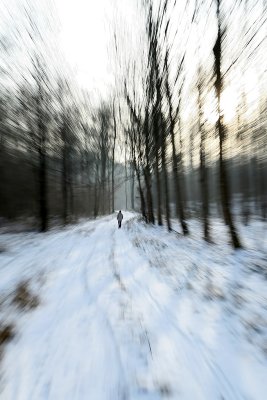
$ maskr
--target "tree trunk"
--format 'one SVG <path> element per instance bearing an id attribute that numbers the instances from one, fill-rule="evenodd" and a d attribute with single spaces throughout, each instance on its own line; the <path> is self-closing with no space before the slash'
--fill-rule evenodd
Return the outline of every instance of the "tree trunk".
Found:
<path id="1" fill-rule="evenodd" d="M 47 167 L 45 150 L 44 146 L 44 136 L 42 142 L 40 149 L 39 147 L 39 190 L 40 200 L 39 198 L 40 209 L 39 207 L 41 225 L 40 228 L 41 228 L 41 232 L 45 232 L 47 230 L 48 226 L 48 217 L 47 196 Z"/>
<path id="2" fill-rule="evenodd" d="M 114 156 L 114 151 L 113 149 L 112 162 L 112 213 L 116 212 L 115 211 L 115 173 Z"/>
<path id="3" fill-rule="evenodd" d="M 111 213 L 112 197 L 111 187 L 110 170 L 110 161 L 108 158 L 108 162 L 107 183 L 107 193 L 108 197 L 107 202 L 108 200 L 108 206 L 106 212 L 107 210 L 109 215 Z"/>
<path id="4" fill-rule="evenodd" d="M 69 203 L 69 209 L 70 219 L 71 221 L 75 220 L 75 216 L 74 201 L 73 183 L 72 178 L 72 173 L 70 169 L 69 173 L 68 180 L 67 179 L 68 185 Z"/>
<path id="5" fill-rule="evenodd" d="M 151 188 L 151 175 L 150 171 L 149 154 L 149 141 L 148 134 L 149 136 L 148 125 L 148 120 L 147 122 L 148 117 L 147 115 L 148 111 L 146 109 L 146 116 L 144 128 L 145 136 L 145 153 L 146 165 L 144 169 L 144 173 L 146 188 L 147 209 L 147 216 L 148 222 L 154 224 L 155 222 L 154 212 L 153 207 L 153 202 Z"/>
<path id="6" fill-rule="evenodd" d="M 158 225 L 162 226 L 162 207 L 161 209 L 162 204 L 161 204 L 162 202 L 161 197 L 162 199 L 161 192 L 161 183 L 160 179 L 159 162 L 159 158 L 158 149 L 156 149 L 156 163 L 155 167 L 156 173 L 156 182 L 157 200 L 157 211 Z"/>
<path id="7" fill-rule="evenodd" d="M 135 207 L 134 202 L 135 186 L 135 173 L 133 165 L 131 163 L 131 208 L 133 211 Z"/>
<path id="8" fill-rule="evenodd" d="M 220 0 L 217 0 L 217 10 L 218 30 L 216 43 L 213 50 L 214 54 L 215 62 L 215 77 L 216 75 L 215 87 L 217 99 L 217 110 L 218 116 L 217 127 L 219 138 L 219 174 L 220 180 L 221 202 L 223 212 L 224 220 L 226 224 L 229 228 L 229 232 L 231 237 L 232 244 L 235 249 L 242 247 L 234 224 L 233 219 L 231 212 L 229 200 L 229 189 L 226 168 L 224 157 L 225 134 L 226 132 L 223 115 L 221 107 L 221 94 L 223 85 L 221 73 L 221 48 L 222 38 L 221 25 L 220 4 Z"/>
<path id="9" fill-rule="evenodd" d="M 206 134 L 203 125 L 203 109 L 201 92 L 203 83 L 201 79 L 201 70 L 199 70 L 198 98 L 199 118 L 200 147 L 200 185 L 202 201 L 202 213 L 203 227 L 204 237 L 205 241 L 210 242 L 209 218 L 209 206 L 208 185 L 206 165 L 206 159 L 205 148 Z"/>
<path id="10" fill-rule="evenodd" d="M 205 159 L 205 152 L 203 146 L 204 146 L 203 139 L 201 139 L 200 158 L 200 181 L 202 200 L 202 213 L 203 225 L 204 237 L 205 241 L 210 242 L 210 238 L 209 219 L 209 211 L 208 192 L 208 188 L 207 173 Z"/>
<path id="11" fill-rule="evenodd" d="M 176 214 L 177 218 L 179 218 L 181 226 L 183 233 L 185 236 L 189 234 L 189 232 L 187 224 L 185 220 L 184 210 L 183 205 L 181 192 L 179 174 L 177 157 L 176 150 L 175 140 L 174 129 L 174 122 L 171 118 L 170 129 L 171 136 L 172 150 L 172 168 L 173 172 L 174 184 L 176 203 Z M 169 103 L 169 107 L 170 109 L 170 104 Z"/>
<path id="12" fill-rule="evenodd" d="M 114 176 L 115 166 L 115 149 L 117 132 L 116 119 L 114 106 L 114 102 L 113 104 L 113 114 L 114 132 L 113 142 L 112 155 L 112 213 L 114 213 L 115 209 L 114 203 L 115 193 L 115 180 Z"/>
<path id="13" fill-rule="evenodd" d="M 144 175 L 146 187 L 146 191 L 147 209 L 147 218 L 148 222 L 154 224 L 155 222 L 154 214 L 153 209 L 153 202 L 151 190 L 151 176 L 147 166 L 146 166 L 144 170 Z"/>
<path id="14" fill-rule="evenodd" d="M 162 134 L 162 149 L 161 153 L 162 157 L 162 168 L 164 181 L 165 209 L 167 226 L 169 231 L 171 231 L 170 213 L 169 202 L 169 196 L 168 177 L 166 165 L 166 145 L 165 141 L 166 141 L 165 135 Z"/>
<path id="15" fill-rule="evenodd" d="M 106 181 L 105 183 L 106 177 L 106 162 L 105 149 L 102 149 L 102 154 L 101 173 L 101 197 L 100 201 L 101 207 L 101 212 L 103 216 L 105 213 L 105 193 Z"/>
<path id="16" fill-rule="evenodd" d="M 182 199 L 181 194 L 180 182 L 179 178 L 178 165 L 177 159 L 176 150 L 174 142 L 172 142 L 172 161 L 173 173 L 175 190 L 176 204 L 176 212 L 177 218 L 179 218 L 181 226 L 183 233 L 185 236 L 189 234 L 189 232 L 185 217 Z"/>
<path id="17" fill-rule="evenodd" d="M 126 150 L 126 145 L 125 148 L 125 191 L 126 207 L 126 211 L 128 208 L 128 199 L 127 184 L 128 179 L 127 168 Z M 125 144 L 127 145 L 127 141 Z"/>
<path id="18" fill-rule="evenodd" d="M 96 218 L 98 216 L 99 206 L 98 189 L 98 170 L 99 168 L 97 164 L 96 167 L 95 175 L 94 198 L 94 217 Z"/>
<path id="19" fill-rule="evenodd" d="M 67 189 L 67 151 L 66 136 L 65 127 L 63 127 L 62 134 L 63 145 L 62 156 L 62 197 L 63 203 L 62 212 L 62 216 L 63 224 L 66 225 L 67 223 L 67 200 L 68 196 Z"/>
<path id="20" fill-rule="evenodd" d="M 168 57 L 168 53 L 166 53 L 165 62 L 165 73 L 166 75 L 165 80 L 165 84 L 166 94 L 168 102 L 168 110 L 170 125 L 170 129 L 172 152 L 172 167 L 174 183 L 175 202 L 176 210 L 176 216 L 179 220 L 184 235 L 188 235 L 189 233 L 188 227 L 185 218 L 182 197 L 179 173 L 175 140 L 175 131 L 174 133 L 176 117 L 173 116 L 172 98 L 169 85 L 169 80 Z M 179 104 L 176 113 L 177 115 L 179 111 Z"/>
<path id="21" fill-rule="evenodd" d="M 138 167 L 137 166 L 135 161 L 134 160 L 135 166 L 135 167 L 137 178 L 139 191 L 140 195 L 141 207 L 141 211 L 142 215 L 146 222 L 147 222 L 146 206 L 145 199 L 143 191 L 141 184 L 140 172 Z"/>
<path id="22" fill-rule="evenodd" d="M 158 225 L 162 225 L 162 206 L 161 185 L 160 173 L 159 160 L 159 153 L 160 149 L 159 142 L 159 128 L 157 110 L 155 112 L 154 128 L 155 146 L 155 153 L 156 161 L 155 165 L 156 181 L 157 204 L 157 213 Z"/>

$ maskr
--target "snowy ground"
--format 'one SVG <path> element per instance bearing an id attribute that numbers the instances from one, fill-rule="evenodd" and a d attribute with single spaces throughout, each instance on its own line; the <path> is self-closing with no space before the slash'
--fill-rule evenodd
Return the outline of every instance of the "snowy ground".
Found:
<path id="1" fill-rule="evenodd" d="M 247 249 L 235 253 L 227 243 L 226 230 L 218 220 L 213 222 L 213 234 L 216 244 L 207 246 L 201 239 L 199 222 L 193 221 L 189 224 L 193 235 L 189 238 L 167 233 L 163 228 L 145 226 L 134 214 L 126 213 L 122 229 L 118 231 L 114 215 L 45 234 L 3 234 L 1 238 L 3 251 L 0 255 L 0 325 L 12 324 L 15 338 L 2 344 L 2 357 L 0 361 L 0 398 L 6 400 L 150 400 L 166 399 L 197 400 L 267 399 L 267 227 L 255 220 L 248 228 L 242 228 L 242 240 Z M 38 302 L 28 308 L 15 301 L 16 289 L 24 281 L 27 289 Z"/>

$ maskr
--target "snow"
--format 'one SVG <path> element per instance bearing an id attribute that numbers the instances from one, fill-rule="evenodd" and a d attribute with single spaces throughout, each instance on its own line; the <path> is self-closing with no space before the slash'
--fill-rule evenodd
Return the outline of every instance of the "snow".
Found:
<path id="1" fill-rule="evenodd" d="M 2 245 L 7 250 L 0 254 L 0 322 L 15 325 L 15 338 L 5 345 L 0 365 L 0 398 L 7 400 L 154 400 L 165 399 L 198 400 L 265 399 L 267 390 L 267 245 L 266 224 L 253 220 L 249 227 L 240 227 L 245 250 L 234 252 L 228 243 L 227 232 L 220 220 L 213 220 L 213 235 L 215 244 L 209 245 L 202 241 L 200 223 L 195 220 L 190 221 L 191 234 L 189 238 L 166 232 L 165 228 L 146 226 L 135 213 L 125 212 L 122 229 L 118 230 L 115 216 L 108 216 L 44 234 L 2 234 Z M 11 300 L 17 285 L 26 280 L 31 291 L 39 297 L 39 306 L 30 310 L 21 310 Z M 175 231 L 180 228 L 174 223 Z"/>

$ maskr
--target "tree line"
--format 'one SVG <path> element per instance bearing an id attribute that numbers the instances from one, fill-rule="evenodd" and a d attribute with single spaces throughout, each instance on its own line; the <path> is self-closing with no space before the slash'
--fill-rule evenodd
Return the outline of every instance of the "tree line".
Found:
<path id="1" fill-rule="evenodd" d="M 267 184 L 266 84 L 267 77 L 265 64 L 267 8 L 264 1 L 258 0 L 255 5 L 252 0 L 227 2 L 220 0 L 172 0 L 140 1 L 135 24 L 128 24 L 129 36 L 121 23 L 116 23 L 112 37 L 114 42 L 115 86 L 107 97 L 92 104 L 90 94 L 78 87 L 55 42 L 56 33 L 46 34 L 56 23 L 49 17 L 47 22 L 35 3 L 28 2 L 20 11 L 21 18 L 5 36 L 0 30 L 1 59 L 0 70 L 0 217 L 7 219 L 33 217 L 40 230 L 45 232 L 55 219 L 66 224 L 81 216 L 96 216 L 114 212 L 116 189 L 124 183 L 127 207 L 139 209 L 147 223 L 165 225 L 169 230 L 173 230 L 173 219 L 179 219 L 182 235 L 190 234 L 189 217 L 199 216 L 203 225 L 203 238 L 208 242 L 212 242 L 211 229 L 212 218 L 219 215 L 225 221 L 234 249 L 242 246 L 237 227 L 240 218 L 246 225 L 254 214 L 266 220 L 267 212 Z M 124 158 L 124 165 L 115 161 Z M 241 23 L 236 26 L 237 17 Z M 135 187 L 139 190 L 137 199 Z"/>
<path id="2" fill-rule="evenodd" d="M 98 101 L 95 105 L 90 103 L 89 94 L 77 86 L 63 60 L 57 61 L 61 54 L 52 53 L 52 47 L 32 9 L 26 7 L 19 11 L 23 18 L 19 26 L 19 36 L 11 32 L 9 37 L 2 37 L 2 83 L 0 95 L 0 217 L 5 220 L 33 217 L 35 225 L 42 231 L 46 231 L 51 223 L 57 220 L 65 225 L 81 216 L 96 216 L 114 212 L 115 174 L 116 165 L 115 154 L 117 131 L 116 119 L 118 111 L 116 98 L 111 96 L 107 99 Z M 21 45 L 27 50 L 25 60 L 20 65 L 16 51 Z M 10 68 L 11 63 L 19 63 L 18 67 L 15 71 Z"/>
<path id="3" fill-rule="evenodd" d="M 203 222 L 203 238 L 211 243 L 210 223 L 214 205 L 226 224 L 233 248 L 241 248 L 242 244 L 237 228 L 237 218 L 241 214 L 243 222 L 247 224 L 252 214 L 257 214 L 266 220 L 267 202 L 266 180 L 267 176 L 266 163 L 267 138 L 266 129 L 266 70 L 262 65 L 267 42 L 262 39 L 267 20 L 266 4 L 257 1 L 258 13 L 256 19 L 250 16 L 252 2 L 234 2 L 230 5 L 222 0 L 178 2 L 170 0 L 141 2 L 142 37 L 138 43 L 138 52 L 125 54 L 124 46 L 124 63 L 118 64 L 118 71 L 124 78 L 121 87 L 121 95 L 128 111 L 128 116 L 124 122 L 124 131 L 130 146 L 129 162 L 134 166 L 140 195 L 140 205 L 143 217 L 149 223 L 161 225 L 165 222 L 168 229 L 172 231 L 172 217 L 179 220 L 182 233 L 186 235 L 190 234 L 188 219 L 194 208 Z M 248 78 L 257 71 L 258 86 L 251 88 Z M 233 34 L 234 18 L 243 16 L 238 31 Z M 234 104 L 231 94 L 235 89 L 237 93 Z"/>

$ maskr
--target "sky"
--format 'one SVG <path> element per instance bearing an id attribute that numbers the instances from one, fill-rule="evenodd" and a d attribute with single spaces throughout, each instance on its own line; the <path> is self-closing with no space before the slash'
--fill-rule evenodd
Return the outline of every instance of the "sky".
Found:
<path id="1" fill-rule="evenodd" d="M 78 81 L 82 86 L 91 90 L 96 90 L 104 91 L 107 85 L 111 85 L 113 81 L 113 77 L 111 73 L 110 62 L 108 56 L 108 47 L 110 43 L 112 0 L 54 0 L 57 10 L 60 22 L 59 37 L 66 60 L 73 68 Z"/>
<path id="2" fill-rule="evenodd" d="M 48 37 L 48 41 L 59 55 L 63 52 L 64 57 L 81 87 L 87 89 L 91 92 L 95 90 L 101 92 L 105 92 L 107 88 L 114 84 L 114 75 L 112 72 L 112 62 L 114 62 L 110 54 L 112 33 L 114 28 L 113 18 L 116 2 L 118 0 L 0 0 L 0 38 L 11 37 L 8 31 L 13 35 L 11 40 L 21 40 L 21 44 L 27 35 L 24 28 L 29 25 L 27 21 L 26 13 L 29 12 L 33 17 L 39 27 L 41 27 L 42 36 Z M 26 55 L 25 46 L 29 48 L 30 42 L 29 40 L 20 46 L 17 41 L 16 53 L 20 60 Z M 46 23 L 50 20 L 51 24 L 51 28 L 50 33 Z M 132 1 L 126 0 L 126 3 Z"/>
<path id="3" fill-rule="evenodd" d="M 58 18 L 60 22 L 59 33 L 60 44 L 66 59 L 74 71 L 79 84 L 91 92 L 98 92 L 104 96 L 115 86 L 115 69 L 116 60 L 114 52 L 114 43 L 113 39 L 115 30 L 119 31 L 125 41 L 125 49 L 131 50 L 132 45 L 130 44 L 134 31 L 140 31 L 140 21 L 137 17 L 138 13 L 138 0 L 53 0 L 57 10 Z"/>
<path id="4" fill-rule="evenodd" d="M 81 86 L 91 91 L 104 92 L 108 91 L 110 87 L 114 85 L 114 76 L 112 72 L 112 62 L 111 51 L 113 27 L 114 0 L 54 0 L 57 9 L 60 25 L 59 39 L 66 59 L 74 71 L 78 82 Z"/>

